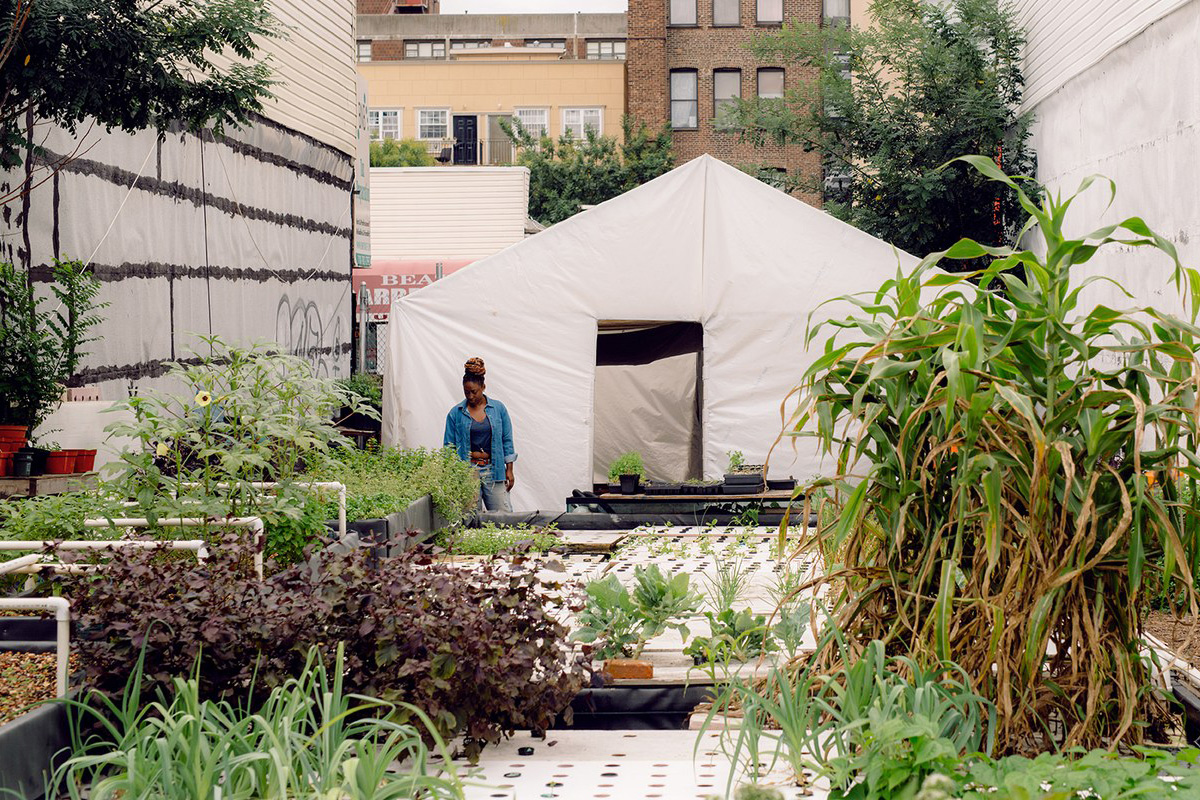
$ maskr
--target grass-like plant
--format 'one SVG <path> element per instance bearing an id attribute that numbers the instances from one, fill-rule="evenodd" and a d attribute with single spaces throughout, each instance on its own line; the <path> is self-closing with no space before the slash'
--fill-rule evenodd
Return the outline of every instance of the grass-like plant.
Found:
<path id="1" fill-rule="evenodd" d="M 837 517 L 816 534 L 820 549 L 844 559 L 826 574 L 839 588 L 838 626 L 854 641 L 881 640 L 889 652 L 911 656 L 916 664 L 958 663 L 970 684 L 997 706 L 995 738 L 1002 752 L 1062 744 L 1088 747 L 1140 741 L 1162 718 L 1138 641 L 1150 570 L 1187 588 L 1186 607 L 1198 611 L 1192 577 L 1200 566 L 1200 521 L 1194 500 L 1181 497 L 1178 480 L 1151 487 L 1147 471 L 1173 475 L 1191 486 L 1200 475 L 1196 308 L 1200 293 L 1200 273 L 1179 263 L 1174 247 L 1135 216 L 1076 237 L 1065 232 L 1065 218 L 1073 199 L 1048 196 L 1036 203 L 984 156 L 962 159 L 1016 193 L 1030 217 L 1023 231 L 1041 240 L 1034 249 L 990 248 L 965 239 L 885 283 L 873 296 L 844 298 L 858 307 L 856 315 L 815 325 L 808 332 L 811 345 L 835 331 L 800 383 L 793 434 L 815 436 L 838 470 L 829 485 Z M 1165 255 L 1164 275 L 1184 294 L 1189 320 L 1150 308 L 1117 309 L 1084 304 L 1086 286 L 1110 279 L 1079 274 L 1098 249 L 1153 247 Z M 935 268 L 942 259 L 992 259 L 979 274 L 948 274 Z M 842 655 L 827 648 L 823 663 L 835 667 Z M 1049 720 L 1061 721 L 1065 735 L 1051 735 Z"/>
<path id="2" fill-rule="evenodd" d="M 714 553 L 714 571 L 712 575 L 706 573 L 702 575 L 705 599 L 711 611 L 718 613 L 732 608 L 738 601 L 742 599 L 749 588 L 751 580 L 750 565 L 744 557 L 735 551 L 731 552 L 727 549 L 725 553 Z"/>
<path id="3" fill-rule="evenodd" d="M 65 700 L 72 710 L 74 755 L 57 769 L 52 783 L 63 796 L 101 800 L 129 797 L 192 798 L 343 798 L 347 800 L 388 800 L 413 797 L 461 798 L 463 794 L 447 752 L 426 716 L 416 708 L 347 693 L 343 687 L 344 658 L 340 644 L 331 668 L 327 670 L 316 648 L 311 649 L 303 672 L 273 689 L 261 706 L 253 710 L 202 698 L 196 678 L 174 678 L 172 695 L 143 704 L 140 690 L 143 661 L 139 657 L 120 702 L 94 692 L 84 702 Z M 401 724 L 387 719 L 400 707 L 415 724 Z M 95 724 L 101 732 L 85 740 L 83 732 Z M 433 753 L 441 753 L 440 764 L 430 764 Z M 423 740 L 434 741 L 432 752 Z"/>

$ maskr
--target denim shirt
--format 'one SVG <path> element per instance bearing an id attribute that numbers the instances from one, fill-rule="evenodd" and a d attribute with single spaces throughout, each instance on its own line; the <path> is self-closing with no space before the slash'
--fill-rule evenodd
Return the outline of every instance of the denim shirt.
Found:
<path id="1" fill-rule="evenodd" d="M 512 426 L 506 407 L 499 401 L 485 397 L 485 413 L 492 426 L 492 440 L 491 459 L 492 481 L 505 481 L 506 464 L 514 462 L 517 457 L 513 443 Z M 444 438 L 444 445 L 454 447 L 459 457 L 465 461 L 469 461 L 471 417 L 465 399 L 450 410 L 446 419 Z"/>

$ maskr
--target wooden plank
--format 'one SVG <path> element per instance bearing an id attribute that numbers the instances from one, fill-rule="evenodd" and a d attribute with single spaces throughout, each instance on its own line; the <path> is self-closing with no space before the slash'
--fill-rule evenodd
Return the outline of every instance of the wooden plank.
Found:
<path id="1" fill-rule="evenodd" d="M 607 554 L 615 552 L 620 543 L 628 537 L 629 533 L 625 531 L 597 530 L 566 530 L 558 532 L 564 544 L 566 553 L 571 554 Z"/>

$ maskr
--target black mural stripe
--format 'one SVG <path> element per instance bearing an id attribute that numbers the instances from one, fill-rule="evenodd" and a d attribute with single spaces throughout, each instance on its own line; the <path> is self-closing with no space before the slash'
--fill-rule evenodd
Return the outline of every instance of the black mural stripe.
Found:
<path id="1" fill-rule="evenodd" d="M 281 132 L 300 140 L 310 147 L 323 150 L 347 162 L 353 163 L 354 156 L 345 153 L 336 147 L 328 144 L 308 135 L 287 127 L 258 113 L 251 112 L 246 116 L 252 122 Z"/>
<path id="2" fill-rule="evenodd" d="M 154 262 L 134 263 L 126 262 L 119 265 L 90 264 L 90 269 L 101 282 L 117 282 L 129 278 L 186 278 L 203 279 L 208 277 L 262 283 L 272 280 L 277 280 L 288 284 L 305 281 L 345 281 L 350 279 L 349 267 L 345 270 L 317 270 L 301 268 L 290 268 L 284 269 L 188 266 Z M 45 283 L 53 280 L 52 268 L 47 265 L 40 265 L 29 270 L 33 282 Z"/>
<path id="3" fill-rule="evenodd" d="M 218 136 L 205 129 L 204 134 L 206 141 L 226 146 L 235 153 L 252 158 L 258 162 L 283 168 L 314 181 L 331 186 L 347 192 L 353 189 L 353 180 L 341 178 L 333 174 L 268 151 L 228 136 Z"/>
<path id="4" fill-rule="evenodd" d="M 68 160 L 64 156 L 45 149 L 41 154 L 34 154 L 33 159 L 46 166 L 60 164 L 59 169 L 65 172 L 96 177 L 127 189 L 136 181 L 138 189 L 153 194 L 190 202 L 197 207 L 208 206 L 234 217 L 239 216 L 268 222 L 282 226 L 349 239 L 353 236 L 351 227 L 338 227 L 329 223 L 277 212 L 268 209 L 243 205 L 229 198 L 220 197 L 176 181 L 167 181 L 145 175 L 139 176 L 131 171 L 90 159 L 78 158 Z"/>
<path id="5" fill-rule="evenodd" d="M 198 356 L 189 358 L 148 360 L 137 364 L 90 367 L 83 368 L 66 383 L 70 387 L 76 387 L 108 380 L 132 380 L 161 377 L 169 372 L 172 362 L 193 367 L 204 362 Z M 337 346 L 330 346 L 307 348 L 301 353 L 292 353 L 303 358 L 319 355 L 338 355 L 351 353 L 353 347 L 352 343 L 348 342 Z"/>

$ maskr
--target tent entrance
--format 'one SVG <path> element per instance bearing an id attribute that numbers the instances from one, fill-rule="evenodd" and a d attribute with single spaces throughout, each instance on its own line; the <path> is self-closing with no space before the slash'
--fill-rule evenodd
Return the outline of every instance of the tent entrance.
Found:
<path id="1" fill-rule="evenodd" d="M 620 453 L 638 451 L 645 459 L 647 478 L 653 481 L 677 482 L 702 477 L 703 327 L 693 322 L 604 320 L 598 322 L 593 410 L 593 469 L 595 482 L 607 482 L 609 465 Z"/>

